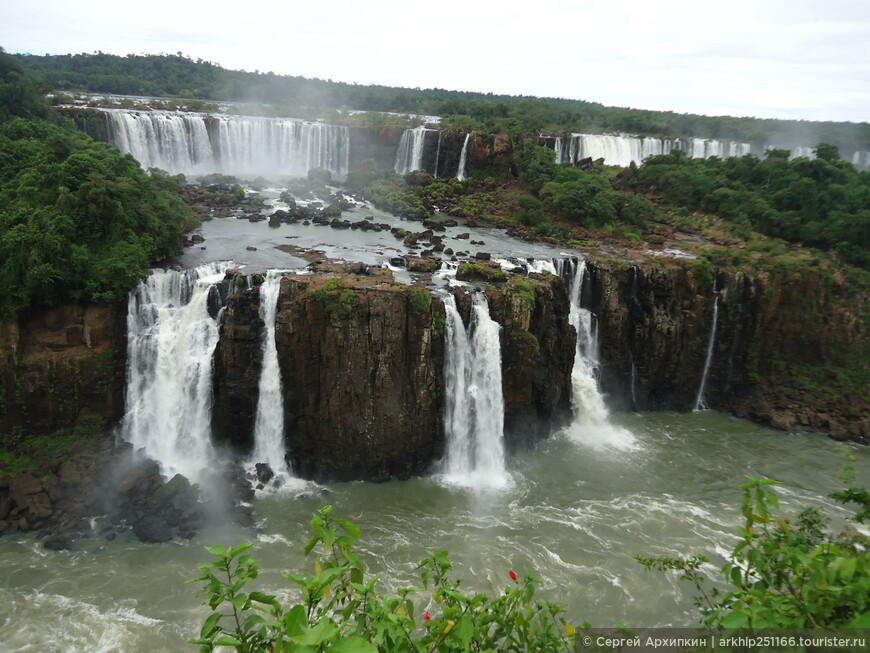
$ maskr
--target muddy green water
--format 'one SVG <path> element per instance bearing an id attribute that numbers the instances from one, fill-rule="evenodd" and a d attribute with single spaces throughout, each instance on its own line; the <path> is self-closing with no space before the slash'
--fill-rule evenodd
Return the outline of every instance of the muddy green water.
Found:
<path id="1" fill-rule="evenodd" d="M 443 486 L 436 477 L 382 484 L 351 483 L 329 485 L 329 497 L 263 496 L 256 501 L 260 532 L 233 527 L 211 528 L 190 542 L 145 546 L 126 534 L 109 543 L 98 539 L 80 541 L 75 552 L 49 553 L 30 535 L 0 539 L 0 649 L 6 652 L 91 651 L 193 651 L 185 642 L 196 635 L 206 612 L 194 595 L 197 587 L 185 582 L 208 557 L 202 546 L 255 541 L 254 553 L 267 569 L 258 582 L 258 590 L 286 593 L 287 585 L 279 574 L 313 564 L 301 556 L 311 512 L 327 502 L 363 528 L 363 557 L 385 586 L 404 585 L 415 578 L 414 567 L 428 549 L 450 549 L 456 569 L 472 589 L 491 592 L 508 583 L 508 570 L 529 567 L 543 579 L 540 595 L 564 606 L 571 622 L 607 626 L 619 621 L 631 627 L 696 624 L 692 587 L 669 576 L 644 572 L 632 557 L 639 553 L 707 554 L 713 574 L 735 541 L 740 493 L 736 488 L 748 473 L 782 480 L 780 492 L 785 512 L 806 505 L 821 506 L 843 518 L 849 514 L 825 497 L 840 485 L 836 475 L 842 465 L 841 445 L 818 435 L 781 433 L 712 413 L 622 415 L 616 418 L 627 431 L 554 436 L 533 451 L 509 459 L 512 486 L 493 494 Z M 870 484 L 870 449 L 853 446 L 861 483 Z"/>

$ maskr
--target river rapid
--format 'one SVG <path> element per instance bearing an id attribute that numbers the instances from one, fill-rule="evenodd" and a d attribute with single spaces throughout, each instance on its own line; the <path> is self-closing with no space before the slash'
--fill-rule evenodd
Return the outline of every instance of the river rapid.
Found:
<path id="1" fill-rule="evenodd" d="M 196 636 L 207 613 L 196 593 L 197 565 L 210 560 L 204 546 L 254 541 L 253 555 L 266 569 L 252 588 L 293 598 L 282 574 L 314 567 L 302 554 L 312 511 L 327 503 L 363 528 L 360 549 L 369 571 L 381 577 L 381 590 L 416 582 L 415 565 L 431 550 L 449 549 L 457 573 L 471 591 L 495 592 L 510 582 L 508 571 L 529 568 L 542 579 L 539 596 L 563 605 L 570 623 L 608 627 L 619 621 L 630 627 L 697 624 L 693 587 L 671 575 L 645 572 L 633 558 L 637 554 L 707 555 L 712 561 L 707 570 L 713 576 L 736 541 L 740 496 L 737 486 L 749 474 L 777 479 L 784 513 L 795 513 L 801 506 L 821 506 L 841 526 L 850 513 L 825 496 L 841 486 L 836 475 L 843 463 L 843 446 L 817 434 L 787 434 L 708 411 L 683 414 L 661 413 L 615 415 L 613 428 L 574 428 L 553 436 L 533 450 L 507 459 L 508 486 L 485 492 L 457 486 L 437 474 L 404 482 L 329 484 L 326 496 L 314 485 L 260 496 L 255 501 L 257 530 L 228 526 L 205 528 L 194 540 L 157 545 L 140 544 L 129 532 L 110 542 L 95 537 L 77 542 L 75 551 L 47 552 L 31 534 L 0 538 L 0 649 L 9 652 L 84 651 L 194 651 L 186 642 Z M 870 450 L 849 444 L 860 471 L 857 483 L 869 484 Z"/>

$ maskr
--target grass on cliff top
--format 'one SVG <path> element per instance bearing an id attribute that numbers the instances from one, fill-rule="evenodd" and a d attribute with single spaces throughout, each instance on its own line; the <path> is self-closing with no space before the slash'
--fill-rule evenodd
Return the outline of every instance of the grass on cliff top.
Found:
<path id="1" fill-rule="evenodd" d="M 106 442 L 107 432 L 106 421 L 102 416 L 83 408 L 74 424 L 49 434 L 33 435 L 18 431 L 3 444 L 4 450 L 0 452 L 0 479 L 26 472 L 31 472 L 37 475 L 47 473 L 58 464 L 76 455 L 96 451 Z"/>

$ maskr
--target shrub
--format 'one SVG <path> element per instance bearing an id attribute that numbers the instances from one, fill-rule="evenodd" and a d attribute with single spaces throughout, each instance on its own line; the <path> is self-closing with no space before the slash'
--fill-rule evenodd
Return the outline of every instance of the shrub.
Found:
<path id="1" fill-rule="evenodd" d="M 207 549 L 217 560 L 199 567 L 203 574 L 193 582 L 204 582 L 204 603 L 213 610 L 202 626 L 199 638 L 193 641 L 203 651 L 213 651 L 216 646 L 227 646 L 241 652 L 266 651 L 318 651 L 327 649 L 347 653 L 375 653 L 379 651 L 481 651 L 550 652 L 572 650 L 574 630 L 560 615 L 563 610 L 550 602 L 535 600 L 535 579 L 528 570 L 522 576 L 506 570 L 510 582 L 497 597 L 462 592 L 461 581 L 450 577 L 451 563 L 446 551 L 430 552 L 418 566 L 422 586 L 399 589 L 394 597 L 375 592 L 377 577 L 366 577 L 364 564 L 353 548 L 361 532 L 352 522 L 333 517 L 330 505 L 314 513 L 311 523 L 313 534 L 305 546 L 305 555 L 315 553 L 314 573 L 289 574 L 286 578 L 299 588 L 300 601 L 286 607 L 273 595 L 255 591 L 247 593 L 244 587 L 258 577 L 260 566 L 249 556 L 250 543 L 231 548 L 216 546 Z M 431 595 L 433 604 L 419 616 L 412 595 L 424 592 Z"/>

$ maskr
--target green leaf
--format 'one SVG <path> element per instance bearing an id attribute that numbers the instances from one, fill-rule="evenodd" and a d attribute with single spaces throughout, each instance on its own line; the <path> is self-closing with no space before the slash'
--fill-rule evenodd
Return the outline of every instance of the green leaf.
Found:
<path id="1" fill-rule="evenodd" d="M 473 635 L 474 629 L 472 620 L 469 614 L 465 614 L 459 621 L 455 628 L 456 637 L 458 638 L 463 649 L 467 649 Z"/>
<path id="2" fill-rule="evenodd" d="M 328 617 L 324 617 L 312 628 L 307 628 L 300 634 L 292 638 L 294 642 L 303 645 L 317 646 L 324 642 L 329 640 L 339 633 L 339 628 Z"/>
<path id="3" fill-rule="evenodd" d="M 848 624 L 847 628 L 870 628 L 870 610 L 861 614 L 856 617 Z"/>
<path id="4" fill-rule="evenodd" d="M 366 640 L 360 637 L 348 637 L 336 640 L 330 650 L 339 653 L 378 653 L 378 649 Z"/>
<path id="5" fill-rule="evenodd" d="M 285 615 L 283 621 L 285 630 L 287 635 L 292 638 L 301 635 L 308 626 L 308 621 L 305 608 L 301 605 L 296 605 Z"/>
<path id="6" fill-rule="evenodd" d="M 207 618 L 202 627 L 200 634 L 201 638 L 208 638 L 219 628 L 218 624 L 223 615 L 220 613 L 213 613 Z"/>

